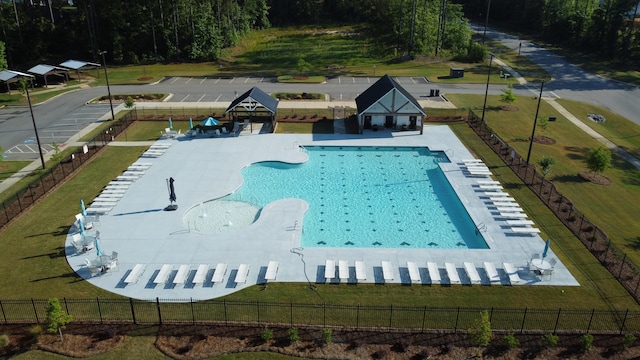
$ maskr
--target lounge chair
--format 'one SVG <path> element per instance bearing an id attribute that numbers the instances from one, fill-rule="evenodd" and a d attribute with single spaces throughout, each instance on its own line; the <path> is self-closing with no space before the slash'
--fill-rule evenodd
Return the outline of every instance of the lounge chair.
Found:
<path id="1" fill-rule="evenodd" d="M 224 134 L 228 134 L 229 132 L 225 126 L 223 126 L 222 129 L 222 133 Z"/>
<path id="2" fill-rule="evenodd" d="M 521 207 L 517 206 L 511 206 L 507 207 L 501 206 L 500 207 L 496 207 L 497 211 L 502 212 L 500 213 L 507 212 L 524 212 L 524 211 Z"/>
<path id="3" fill-rule="evenodd" d="M 279 264 L 277 261 L 269 261 L 266 271 L 265 276 L 265 280 L 267 281 L 271 281 L 275 280 L 277 275 Z"/>
<path id="4" fill-rule="evenodd" d="M 495 266 L 492 262 L 484 262 L 483 266 L 488 277 L 490 282 L 500 284 L 501 280 L 499 275 Z"/>
<path id="5" fill-rule="evenodd" d="M 136 264 L 134 267 L 127 276 L 124 281 L 125 284 L 129 284 L 137 282 L 140 277 L 144 272 L 146 268 L 146 265 L 142 264 Z"/>
<path id="6" fill-rule="evenodd" d="M 506 220 L 507 225 L 512 226 L 530 226 L 535 224 L 533 221 L 529 220 Z"/>
<path id="7" fill-rule="evenodd" d="M 214 271 L 213 277 L 212 278 L 212 282 L 215 283 L 221 283 L 223 280 L 227 270 L 227 264 L 225 263 L 218 263 Z"/>
<path id="8" fill-rule="evenodd" d="M 467 274 L 472 284 L 474 283 L 478 284 L 481 283 L 481 279 L 477 270 L 475 266 L 472 262 L 464 262 L 464 267 Z"/>
<path id="9" fill-rule="evenodd" d="M 193 284 L 203 284 L 205 281 L 207 273 L 209 269 L 209 265 L 207 264 L 203 264 L 199 265 L 194 276 L 193 281 L 192 279 Z"/>
<path id="10" fill-rule="evenodd" d="M 411 282 L 421 282 L 421 279 L 419 269 L 416 263 L 414 262 L 407 262 L 407 266 Z"/>
<path id="11" fill-rule="evenodd" d="M 169 276 L 173 269 L 173 265 L 168 264 L 164 264 L 156 276 L 153 281 L 156 284 L 163 284 L 167 281 Z"/>
<path id="12" fill-rule="evenodd" d="M 436 263 L 434 262 L 427 262 L 427 267 L 428 271 L 431 281 L 432 284 L 439 283 L 441 283 L 441 279 L 439 269 Z"/>
<path id="13" fill-rule="evenodd" d="M 388 281 L 392 281 L 394 278 L 393 272 L 393 268 L 390 262 L 388 261 L 382 261 L 381 265 L 382 265 L 383 274 L 383 278 L 385 282 Z"/>
<path id="14" fill-rule="evenodd" d="M 366 270 L 364 261 L 355 261 L 356 279 L 359 281 L 366 280 Z"/>
<path id="15" fill-rule="evenodd" d="M 481 185 L 500 185 L 500 183 L 499 181 L 491 180 L 478 180 L 477 183 Z"/>
<path id="16" fill-rule="evenodd" d="M 503 263 L 503 267 L 506 273 L 507 274 L 511 285 L 515 285 L 521 283 L 522 283 L 522 279 L 519 277 L 517 269 L 515 268 L 513 264 L 504 262 L 506 263 Z"/>
<path id="17" fill-rule="evenodd" d="M 504 188 L 500 185 L 479 185 L 479 188 L 485 190 L 501 190 Z"/>
<path id="18" fill-rule="evenodd" d="M 240 264 L 236 273 L 236 275 L 234 281 L 236 283 L 246 283 L 250 268 L 250 265 L 246 264 Z"/>
<path id="19" fill-rule="evenodd" d="M 541 232 L 541 230 L 537 228 L 529 227 L 512 227 L 510 228 L 511 232 L 519 234 L 527 234 L 532 235 L 532 236 Z"/>
<path id="20" fill-rule="evenodd" d="M 549 262 L 551 266 L 552 270 L 554 268 L 557 263 L 557 259 L 554 258 L 549 261 Z"/>
<path id="21" fill-rule="evenodd" d="M 325 263 L 325 279 L 329 279 L 330 280 L 335 278 L 336 269 L 335 260 L 326 260 Z"/>
<path id="22" fill-rule="evenodd" d="M 348 261 L 344 260 L 340 260 L 338 263 L 338 268 L 339 278 L 342 279 L 349 279 L 349 270 Z"/>
<path id="23" fill-rule="evenodd" d="M 190 266 L 188 265 L 180 265 L 180 266 L 173 280 L 174 285 L 184 284 L 185 283 L 190 271 Z"/>
<path id="24" fill-rule="evenodd" d="M 500 216 L 507 219 L 526 219 L 527 217 L 526 213 L 511 211 L 507 211 L 505 212 L 500 212 Z"/>
<path id="25" fill-rule="evenodd" d="M 214 137 L 220 137 L 221 135 L 221 133 L 219 129 L 216 129 L 214 132 Z"/>
<path id="26" fill-rule="evenodd" d="M 455 264 L 447 262 L 445 264 L 445 269 L 449 278 L 450 282 L 450 284 L 459 284 L 460 280 Z"/>

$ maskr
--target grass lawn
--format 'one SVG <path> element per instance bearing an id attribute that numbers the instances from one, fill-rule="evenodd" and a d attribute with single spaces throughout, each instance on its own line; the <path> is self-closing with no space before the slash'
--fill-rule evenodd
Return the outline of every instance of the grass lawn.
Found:
<path id="1" fill-rule="evenodd" d="M 552 181 L 564 195 L 573 201 L 577 208 L 593 222 L 605 231 L 614 243 L 623 250 L 634 263 L 640 264 L 640 254 L 638 250 L 640 227 L 634 211 L 640 201 L 640 171 L 616 155 L 613 155 L 613 168 L 606 170 L 604 174 L 613 181 L 609 186 L 596 185 L 582 180 L 577 173 L 587 170 L 583 160 L 588 150 L 598 147 L 600 143 L 583 132 L 563 117 L 555 113 L 552 107 L 543 101 L 541 104 L 539 118 L 547 118 L 550 114 L 558 117 L 557 122 L 550 122 L 547 131 L 537 128 L 535 133 L 556 139 L 556 144 L 550 145 L 533 144 L 530 162 L 534 164 L 544 156 L 551 156 L 557 161 L 547 178 Z M 508 111 L 500 110 L 498 96 L 489 96 L 485 120 L 490 127 L 522 156 L 526 158 L 533 122 L 537 100 L 527 97 L 521 97 L 513 104 L 521 110 L 517 111 Z M 449 99 L 458 105 L 470 107 L 480 114 L 483 100 L 482 95 L 450 95 Z M 579 117 L 584 117 L 584 107 L 580 104 L 568 109 Z M 638 148 L 632 140 L 625 139 L 631 153 L 638 154 Z M 589 107 L 596 112 L 611 115 L 602 109 Z M 639 130 L 636 126 L 629 134 L 637 134 Z M 627 122 L 624 129 L 628 131 L 633 127 Z M 610 127 L 615 128 L 615 119 Z"/>

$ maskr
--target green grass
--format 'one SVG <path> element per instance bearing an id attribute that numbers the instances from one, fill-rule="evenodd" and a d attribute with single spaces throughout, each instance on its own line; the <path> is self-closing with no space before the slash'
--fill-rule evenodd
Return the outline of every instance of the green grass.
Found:
<path id="1" fill-rule="evenodd" d="M 68 92 L 80 90 L 80 87 L 76 85 L 71 85 L 57 90 L 53 89 L 41 88 L 30 90 L 30 96 L 32 104 L 33 105 L 39 104 L 56 96 Z M 11 94 L 5 93 L 0 93 L 0 106 L 5 105 L 11 105 L 28 106 L 28 102 L 25 94 L 23 94 L 13 89 Z"/>
<path id="2" fill-rule="evenodd" d="M 571 200 L 591 221 L 604 230 L 613 242 L 625 252 L 634 263 L 640 264 L 640 225 L 636 220 L 635 209 L 640 201 L 640 171 L 616 155 L 613 155 L 613 168 L 606 170 L 604 174 L 613 181 L 610 186 L 596 185 L 582 180 L 577 173 L 587 170 L 583 160 L 588 150 L 600 146 L 599 142 L 580 130 L 565 118 L 556 113 L 552 107 L 543 101 L 540 107 L 539 118 L 546 118 L 550 115 L 557 116 L 557 122 L 550 122 L 547 130 L 536 129 L 536 134 L 553 138 L 558 142 L 553 145 L 533 144 L 530 163 L 536 164 L 538 160 L 544 156 L 552 156 L 557 161 L 547 179 L 553 181 L 559 191 Z M 537 100 L 527 97 L 521 97 L 513 104 L 519 107 L 521 111 L 504 111 L 499 109 L 498 97 L 489 96 L 485 119 L 488 125 L 523 157 L 526 159 L 529 145 L 528 139 L 531 134 Z M 459 105 L 471 107 L 479 116 L 482 107 L 483 95 L 450 95 L 450 100 Z M 630 153 L 638 153 L 638 147 L 629 140 Z M 632 126 L 627 122 L 625 130 L 630 131 L 629 135 L 637 134 L 639 129 L 631 130 Z M 588 107 L 596 113 L 611 114 L 602 109 Z"/>
<path id="3" fill-rule="evenodd" d="M 4 180 L 8 178 L 32 162 L 30 161 L 23 161 L 11 160 L 9 161 L 0 161 L 0 181 Z"/>

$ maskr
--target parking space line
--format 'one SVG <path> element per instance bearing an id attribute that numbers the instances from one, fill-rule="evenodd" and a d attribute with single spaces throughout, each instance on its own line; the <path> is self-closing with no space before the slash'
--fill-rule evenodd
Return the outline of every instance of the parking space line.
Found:
<path id="1" fill-rule="evenodd" d="M 187 94 L 185 97 L 180 100 L 180 102 L 184 102 L 191 94 Z"/>
<path id="2" fill-rule="evenodd" d="M 370 85 L 371 82 L 371 78 L 367 77 L 367 80 Z"/>
<path id="3" fill-rule="evenodd" d="M 354 77 L 352 77 L 352 81 L 354 85 L 356 82 L 356 78 Z"/>
<path id="4" fill-rule="evenodd" d="M 178 77 L 174 77 L 172 81 L 171 80 L 170 84 L 174 84 L 178 79 Z"/>
<path id="5" fill-rule="evenodd" d="M 338 77 L 338 83 L 341 84 L 341 77 Z"/>
<path id="6" fill-rule="evenodd" d="M 561 98 L 561 97 L 552 91 L 548 92 L 553 95 L 555 97 L 559 99 Z"/>
<path id="7" fill-rule="evenodd" d="M 261 77 L 259 81 L 259 83 L 262 83 L 264 79 L 264 77 Z"/>
<path id="8" fill-rule="evenodd" d="M 207 94 L 203 94 L 198 100 L 198 102 L 201 102 L 202 100 L 206 95 Z"/>
<path id="9" fill-rule="evenodd" d="M 215 82 L 213 83 L 216 84 L 220 81 L 220 79 L 222 78 L 217 78 Z"/>
<path id="10" fill-rule="evenodd" d="M 215 101 L 218 102 L 216 101 L 220 101 L 219 100 L 222 96 L 222 94 L 220 94 L 216 99 Z"/>
<path id="11" fill-rule="evenodd" d="M 187 79 L 188 80 L 184 83 L 187 84 L 194 78 L 191 78 Z"/>
<path id="12" fill-rule="evenodd" d="M 205 77 L 200 81 L 200 85 L 201 84 L 207 80 L 207 77 Z"/>
<path id="13" fill-rule="evenodd" d="M 231 79 L 229 82 L 229 84 L 234 83 L 232 82 L 236 79 L 234 78 L 236 77 L 232 78 Z"/>
<path id="14" fill-rule="evenodd" d="M 252 78 L 249 77 L 247 77 L 244 82 L 245 84 Z"/>

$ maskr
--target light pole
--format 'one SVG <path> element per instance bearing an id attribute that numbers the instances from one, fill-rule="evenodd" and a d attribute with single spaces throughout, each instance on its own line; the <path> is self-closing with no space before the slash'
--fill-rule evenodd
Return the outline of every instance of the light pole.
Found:
<path id="1" fill-rule="evenodd" d="M 526 161 L 527 166 L 529 165 L 529 161 L 532 149 L 533 141 L 534 141 L 535 131 L 537 123 L 537 119 L 543 90 L 544 85 L 544 81 L 542 81 L 540 92 L 538 99 L 538 102 L 535 116 L 534 121 L 529 147 L 527 156 Z"/>
<path id="2" fill-rule="evenodd" d="M 100 51 L 99 53 L 102 57 L 103 63 L 106 82 L 108 92 L 108 96 L 109 100 L 111 113 L 112 117 L 112 120 L 115 120 L 115 117 L 113 107 L 112 99 L 108 77 L 107 65 L 106 64 L 105 55 L 108 51 Z"/>
<path id="3" fill-rule="evenodd" d="M 41 161 L 42 165 L 42 169 L 45 169 L 45 163 L 41 145 L 39 136 L 33 111 L 32 105 L 28 88 L 29 87 L 28 83 L 25 83 L 25 89 L 29 107 L 35 134 L 38 148 Z"/>
<path id="4" fill-rule="evenodd" d="M 485 112 L 488 94 L 488 89 L 490 80 L 491 70 L 492 64 L 493 54 L 490 54 L 490 60 L 488 73 L 485 92 L 484 101 L 482 112 L 481 123 L 484 123 L 485 116 Z"/>
<path id="5" fill-rule="evenodd" d="M 482 41 L 483 46 L 485 43 L 486 32 L 488 24 L 490 8 L 491 6 L 491 0 L 488 0 L 488 4 L 486 14 L 484 29 Z"/>

